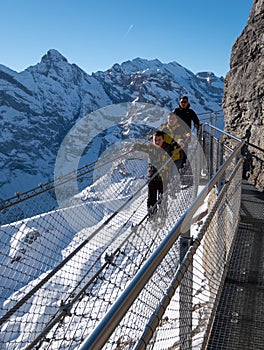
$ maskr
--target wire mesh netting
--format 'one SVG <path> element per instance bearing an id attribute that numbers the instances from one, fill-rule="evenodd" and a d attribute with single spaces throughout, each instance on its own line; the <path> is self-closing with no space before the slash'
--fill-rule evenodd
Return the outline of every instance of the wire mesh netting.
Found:
<path id="1" fill-rule="evenodd" d="M 124 155 L 121 151 L 115 158 L 100 163 L 97 178 L 87 187 L 94 164 L 84 167 L 76 174 L 69 174 L 51 184 L 46 184 L 25 194 L 20 195 L 1 203 L 1 268 L 0 297 L 1 307 L 0 322 L 1 326 L 0 343 L 2 349 L 73 349 L 80 345 L 98 326 L 105 316 L 123 295 L 134 279 L 163 243 L 192 203 L 201 187 L 200 182 L 201 166 L 205 165 L 197 156 L 195 168 L 186 166 L 186 171 L 174 179 L 164 194 L 156 216 L 150 220 L 147 211 L 147 158 Z M 197 349 L 201 348 L 215 302 L 220 288 L 225 266 L 230 253 L 239 214 L 241 169 L 231 178 L 236 163 L 231 161 L 225 172 L 225 181 L 230 181 L 220 199 L 214 188 L 207 193 L 206 200 L 201 206 L 203 211 L 184 222 L 184 231 L 192 230 L 187 242 L 178 235 L 157 267 L 151 274 L 147 283 L 138 290 L 134 301 L 127 312 L 120 316 L 120 322 L 104 346 L 108 349 L 128 349 L 137 346 L 151 319 L 155 321 L 147 327 L 151 332 L 148 347 L 158 349 L 176 349 L 182 344 L 193 344 Z M 82 187 L 78 194 L 71 196 L 71 184 L 77 177 Z M 56 202 L 56 191 L 63 195 L 64 203 L 59 208 Z M 215 138 L 209 147 L 219 147 L 219 141 Z M 230 152 L 226 148 L 223 158 L 228 159 Z M 219 165 L 219 161 L 214 161 L 214 173 Z M 162 311 L 158 311 L 162 302 Z"/>

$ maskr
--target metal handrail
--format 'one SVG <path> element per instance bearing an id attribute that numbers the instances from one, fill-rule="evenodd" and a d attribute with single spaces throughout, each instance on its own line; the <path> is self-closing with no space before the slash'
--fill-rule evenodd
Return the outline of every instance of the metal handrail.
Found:
<path id="1" fill-rule="evenodd" d="M 193 257 L 196 252 L 198 247 L 201 243 L 206 231 L 202 229 L 200 233 L 192 243 L 187 252 L 169 287 L 167 291 L 167 295 L 165 295 L 163 300 L 160 304 L 158 308 L 153 315 L 151 320 L 145 329 L 146 329 L 138 344 L 134 350 L 145 350 L 145 344 L 149 342 L 153 334 L 153 330 L 158 326 L 159 322 L 163 315 L 167 305 L 169 304 L 170 300 L 183 278 L 185 273 L 189 267 L 191 263 Z M 230 182 L 223 187 L 212 210 L 205 223 L 204 222 L 204 227 L 208 226 L 209 222 L 210 222 L 215 211 L 230 184 Z M 232 175 L 229 177 L 232 178 L 235 174 L 237 169 L 234 169 Z M 240 159 L 238 166 L 244 160 Z"/>
<path id="2" fill-rule="evenodd" d="M 239 142 L 239 145 L 235 148 L 233 152 L 221 166 L 215 175 L 211 179 L 191 205 L 187 211 L 183 214 L 174 227 L 168 234 L 156 250 L 136 275 L 124 292 L 117 300 L 106 314 L 105 316 L 91 334 L 87 338 L 80 347 L 79 350 L 100 350 L 106 343 L 109 338 L 139 294 L 150 279 L 154 272 L 161 262 L 169 250 L 179 237 L 184 230 L 185 222 L 190 222 L 195 213 L 204 201 L 207 195 L 222 177 L 233 159 L 237 159 L 237 157 L 241 156 L 241 150 L 244 144 L 244 141 L 228 133 L 208 124 L 212 128 L 225 134 Z"/>

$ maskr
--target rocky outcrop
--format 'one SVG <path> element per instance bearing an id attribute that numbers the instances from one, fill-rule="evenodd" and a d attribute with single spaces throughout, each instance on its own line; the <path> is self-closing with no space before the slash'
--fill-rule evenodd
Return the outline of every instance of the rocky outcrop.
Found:
<path id="1" fill-rule="evenodd" d="M 245 158 L 243 175 L 246 179 L 260 191 L 264 191 L 264 83 L 264 0 L 254 0 L 250 15 L 246 26 L 233 45 L 230 63 L 230 70 L 226 76 L 225 81 L 224 89 L 223 108 L 225 116 L 225 130 L 247 141 L 244 151 Z"/>

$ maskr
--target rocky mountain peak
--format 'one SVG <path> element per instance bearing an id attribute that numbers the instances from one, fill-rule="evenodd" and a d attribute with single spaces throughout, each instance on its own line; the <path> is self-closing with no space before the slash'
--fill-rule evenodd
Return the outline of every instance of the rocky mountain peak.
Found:
<path id="1" fill-rule="evenodd" d="M 143 59 L 138 57 L 139 58 L 134 58 L 136 59 L 126 61 L 121 64 L 121 67 L 124 72 L 135 72 L 144 70 L 149 69 L 156 69 L 161 67 L 163 65 L 162 64 L 158 59 L 150 60 Z"/>
<path id="2" fill-rule="evenodd" d="M 53 63 L 55 65 L 60 62 L 68 62 L 67 60 L 61 53 L 54 49 L 51 49 L 42 57 L 41 62 L 46 64 L 51 63 Z"/>
<path id="3" fill-rule="evenodd" d="M 29 67 L 29 68 L 25 70 L 29 72 L 36 77 L 36 74 L 44 75 L 44 76 L 48 77 L 48 76 L 54 79 L 58 79 L 58 77 L 61 77 L 61 80 L 72 80 L 76 74 L 79 75 L 84 73 L 78 66 L 69 63 L 67 59 L 60 53 L 54 49 L 50 49 L 41 59 L 40 63 L 39 63 L 34 66 Z"/>

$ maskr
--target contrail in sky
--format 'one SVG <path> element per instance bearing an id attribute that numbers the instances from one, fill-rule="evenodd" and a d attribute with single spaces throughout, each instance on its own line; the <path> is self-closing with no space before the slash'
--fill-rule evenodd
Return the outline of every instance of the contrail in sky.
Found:
<path id="1" fill-rule="evenodd" d="M 132 24 L 131 24 L 128 29 L 125 35 L 124 36 L 124 37 L 128 35 L 128 34 L 132 29 L 134 25 Z"/>
<path id="2" fill-rule="evenodd" d="M 133 24 L 131 24 L 128 29 L 127 33 L 128 33 L 132 30 L 133 26 Z"/>

